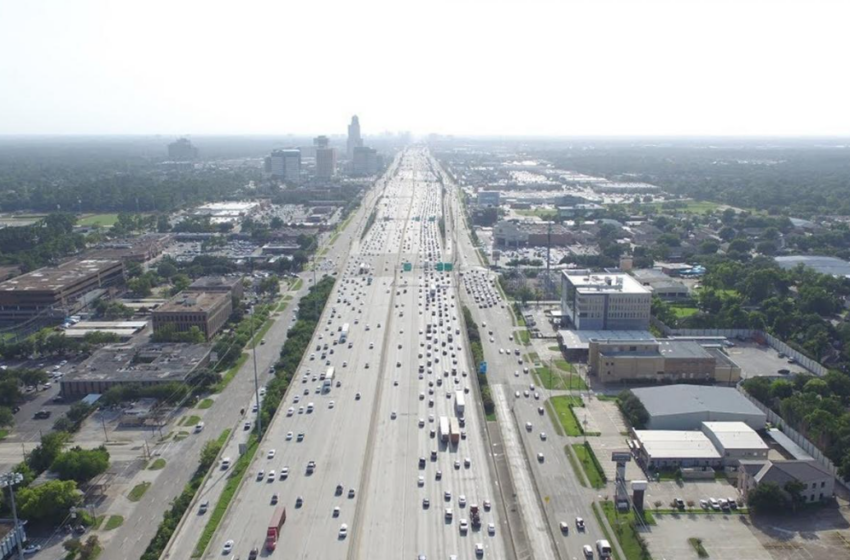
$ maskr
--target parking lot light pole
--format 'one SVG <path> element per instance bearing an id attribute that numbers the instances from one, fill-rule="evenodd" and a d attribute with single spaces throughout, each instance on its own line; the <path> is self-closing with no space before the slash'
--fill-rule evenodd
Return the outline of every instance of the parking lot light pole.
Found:
<path id="1" fill-rule="evenodd" d="M 262 431 L 261 409 L 260 402 L 259 387 L 257 367 L 256 356 L 256 348 L 257 342 L 255 339 L 255 328 L 254 321 L 255 317 L 254 312 L 255 306 L 252 305 L 250 314 L 251 336 L 252 346 L 253 368 L 254 376 L 255 392 L 257 411 L 256 419 L 257 427 L 257 434 L 258 438 L 261 437 Z"/>
<path id="2" fill-rule="evenodd" d="M 23 560 L 23 533 L 19 524 L 14 495 L 14 485 L 22 482 L 24 476 L 20 473 L 14 472 L 11 472 L 0 475 L 0 488 L 8 486 L 10 493 L 10 501 L 13 514 L 13 518 L 14 528 L 17 539 L 18 559 Z"/>

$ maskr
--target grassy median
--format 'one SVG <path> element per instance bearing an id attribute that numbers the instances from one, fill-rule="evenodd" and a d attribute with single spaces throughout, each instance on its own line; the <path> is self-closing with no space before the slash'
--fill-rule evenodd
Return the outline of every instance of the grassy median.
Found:
<path id="1" fill-rule="evenodd" d="M 577 456 L 591 487 L 598 489 L 605 486 L 607 479 L 602 468 L 591 447 L 588 443 L 571 444 Z"/>

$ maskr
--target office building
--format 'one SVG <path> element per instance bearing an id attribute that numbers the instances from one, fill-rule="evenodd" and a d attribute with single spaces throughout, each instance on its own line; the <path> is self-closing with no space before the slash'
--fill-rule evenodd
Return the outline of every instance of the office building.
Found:
<path id="1" fill-rule="evenodd" d="M 737 389 L 722 387 L 711 387 L 692 385 L 672 385 L 660 387 L 632 389 L 632 393 L 641 401 L 649 415 L 647 430 L 700 430 L 703 422 L 721 421 L 726 422 L 742 422 L 756 431 L 764 429 L 766 421 L 766 415 L 741 393 Z"/>
<path id="2" fill-rule="evenodd" d="M 314 139 L 316 164 L 316 178 L 321 179 L 331 179 L 336 173 L 336 149 L 329 147 L 329 139 L 325 136 L 319 136 Z"/>
<path id="3" fill-rule="evenodd" d="M 232 311 L 232 299 L 229 292 L 197 292 L 185 291 L 178 294 L 152 312 L 154 333 L 168 325 L 173 325 L 177 332 L 187 332 L 193 327 L 198 327 L 204 335 L 206 340 L 210 340 L 215 334 L 226 322 Z"/>
<path id="4" fill-rule="evenodd" d="M 241 300 L 244 292 L 243 276 L 237 274 L 228 276 L 205 276 L 197 279 L 185 290 L 188 292 L 216 292 L 227 293 Z"/>
<path id="5" fill-rule="evenodd" d="M 119 286 L 124 283 L 124 267 L 121 260 L 111 259 L 75 259 L 54 267 L 44 267 L 0 283 L 0 323 L 13 323 L 25 321 L 39 315 L 63 318 L 100 296 L 107 288 Z"/>
<path id="6" fill-rule="evenodd" d="M 275 178 L 282 179 L 289 182 L 296 182 L 300 180 L 301 170 L 301 153 L 300 149 L 291 148 L 287 149 L 275 150 L 265 160 L 265 170 L 267 174 Z"/>
<path id="7" fill-rule="evenodd" d="M 168 155 L 170 160 L 178 162 L 192 161 L 198 159 L 198 149 L 186 138 L 181 138 L 169 144 L 168 145 Z"/>
<path id="8" fill-rule="evenodd" d="M 650 317 L 651 292 L 627 274 L 576 274 L 565 271 L 562 276 L 562 297 L 561 306 L 563 315 L 577 330 L 648 330 Z"/>
<path id="9" fill-rule="evenodd" d="M 704 433 L 697 431 L 656 430 L 634 430 L 633 434 L 637 460 L 644 469 L 665 469 L 707 467 L 713 468 L 722 466 L 722 458 L 710 439 Z"/>
<path id="10" fill-rule="evenodd" d="M 815 503 L 832 499 L 834 494 L 835 477 L 823 466 L 815 460 L 790 460 L 786 461 L 742 461 L 738 473 L 737 488 L 746 499 L 749 493 L 760 484 L 766 482 L 772 482 L 778 485 L 783 491 L 788 482 L 798 482 L 802 484 L 800 495 L 805 503 Z"/>
<path id="11" fill-rule="evenodd" d="M 347 156 L 349 160 L 353 160 L 354 156 L 354 152 L 356 148 L 363 147 L 363 141 L 361 137 L 359 120 L 358 116 L 354 115 L 351 120 L 351 122 L 348 126 L 347 151 Z"/>
<path id="12" fill-rule="evenodd" d="M 138 345 L 130 344 L 111 344 L 100 349 L 63 377 L 60 383 L 60 392 L 66 398 L 83 396 L 91 394 L 102 394 L 112 387 L 120 385 L 135 385 L 148 386 L 170 383 L 185 383 L 209 361 L 212 346 L 208 344 L 147 343 Z"/>
<path id="13" fill-rule="evenodd" d="M 690 297 L 689 289 L 681 282 L 669 276 L 659 269 L 638 269 L 631 272 L 637 281 L 649 289 L 652 295 L 666 301 L 673 301 L 685 299 Z"/>
<path id="14" fill-rule="evenodd" d="M 590 374 L 598 376 L 600 380 L 606 383 L 636 382 L 647 383 L 697 382 L 737 383 L 741 376 L 741 369 L 718 348 L 706 347 L 693 340 L 661 339 L 642 339 L 630 340 L 605 338 L 605 333 L 610 331 L 602 331 L 597 334 L 598 338 L 590 340 L 588 351 L 588 369 Z"/>
<path id="15" fill-rule="evenodd" d="M 500 204 L 500 199 L 501 193 L 498 191 L 479 191 L 477 194 L 477 204 L 480 206 L 493 206 L 498 207 Z"/>
<path id="16" fill-rule="evenodd" d="M 552 247 L 562 247 L 573 243 L 575 238 L 571 232 L 563 225 L 527 221 L 501 220 L 496 223 L 493 229 L 494 243 L 496 247 L 506 249 L 525 247 L 544 247 L 551 243 Z"/>
<path id="17" fill-rule="evenodd" d="M 356 147 L 353 152 L 352 173 L 355 176 L 371 176 L 377 174 L 379 167 L 379 161 L 376 149 L 365 147 Z"/>

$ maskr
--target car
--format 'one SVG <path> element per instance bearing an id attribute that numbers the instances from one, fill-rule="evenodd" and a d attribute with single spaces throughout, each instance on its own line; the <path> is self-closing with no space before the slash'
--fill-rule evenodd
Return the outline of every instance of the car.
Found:
<path id="1" fill-rule="evenodd" d="M 712 510 L 721 510 L 721 506 L 720 501 L 714 498 L 709 498 L 708 502 Z"/>
<path id="2" fill-rule="evenodd" d="M 453 518 L 453 512 L 452 508 L 445 508 L 444 513 L 445 519 L 450 522 Z"/>
<path id="3" fill-rule="evenodd" d="M 259 470 L 257 474 L 257 479 L 258 481 L 263 479 L 264 477 L 264 470 Z"/>
<path id="4" fill-rule="evenodd" d="M 567 522 L 562 520 L 559 524 L 559 528 L 562 533 L 564 534 L 568 534 L 569 530 L 569 526 Z"/>
<path id="5" fill-rule="evenodd" d="M 454 463 L 454 468 L 456 469 L 460 469 L 461 464 L 459 460 L 455 460 Z"/>
<path id="6" fill-rule="evenodd" d="M 340 508 L 339 506 L 335 506 L 332 511 L 332 515 L 334 518 L 339 517 L 340 513 Z"/>
<path id="7" fill-rule="evenodd" d="M 280 474 L 280 479 L 283 480 L 287 478 L 289 474 L 289 466 L 285 466 L 281 469 Z"/>
<path id="8" fill-rule="evenodd" d="M 533 426 L 531 422 L 527 422 L 525 425 L 526 430 L 529 432 L 531 432 L 533 428 Z"/>
<path id="9" fill-rule="evenodd" d="M 466 506 L 467 502 L 465 495 L 460 495 L 458 498 L 458 502 L 460 507 L 462 508 Z"/>
<path id="10" fill-rule="evenodd" d="M 355 491 L 352 487 L 348 492 L 348 498 L 351 499 L 355 498 Z"/>
<path id="11" fill-rule="evenodd" d="M 25 547 L 24 546 L 23 553 L 26 554 L 33 554 L 41 550 L 41 546 L 36 544 L 30 544 Z"/>
<path id="12" fill-rule="evenodd" d="M 685 508 L 685 504 L 684 500 L 680 498 L 676 498 L 675 500 L 674 498 L 675 507 L 680 510 L 684 510 Z"/>
<path id="13" fill-rule="evenodd" d="M 279 497 L 277 493 L 274 493 L 271 498 L 271 505 L 275 505 L 278 503 Z"/>
<path id="14" fill-rule="evenodd" d="M 355 400 L 360 400 L 361 398 L 361 393 L 359 392 L 357 392 L 355 396 Z"/>
<path id="15" fill-rule="evenodd" d="M 491 536 L 495 535 L 496 527 L 495 529 L 495 524 L 491 522 L 491 523 L 488 524 L 488 534 Z"/>
<path id="16" fill-rule="evenodd" d="M 392 413 L 391 411 L 391 419 L 394 420 L 397 418 L 397 414 L 394 410 Z"/>
<path id="17" fill-rule="evenodd" d="M 540 451 L 537 455 L 538 462 L 543 463 L 545 459 L 544 454 L 541 452 Z"/>
<path id="18" fill-rule="evenodd" d="M 267 459 L 272 459 L 274 458 L 276 453 L 275 449 L 270 449 L 272 450 L 269 450 L 267 455 Z"/>
<path id="19" fill-rule="evenodd" d="M 546 432 L 541 432 L 540 434 L 540 438 L 542 441 L 546 441 L 547 440 L 547 436 Z"/>
<path id="20" fill-rule="evenodd" d="M 491 508 L 491 504 L 490 500 L 486 500 L 486 498 L 483 502 L 483 507 L 485 511 L 489 511 Z"/>
<path id="21" fill-rule="evenodd" d="M 201 515 L 205 514 L 208 510 L 209 506 L 209 502 L 210 501 L 206 500 L 201 503 L 199 507 L 198 514 Z"/>
<path id="22" fill-rule="evenodd" d="M 450 501 L 451 499 L 451 492 L 450 490 L 446 490 L 444 493 L 444 498 L 446 501 Z"/>
<path id="23" fill-rule="evenodd" d="M 227 540 L 224 544 L 223 549 L 223 554 L 229 554 L 233 549 L 234 545 L 234 542 L 231 538 L 231 540 Z"/>
<path id="24" fill-rule="evenodd" d="M 437 470 L 435 474 L 435 479 L 437 480 L 441 480 L 442 478 L 442 472 L 441 470 Z"/>
<path id="25" fill-rule="evenodd" d="M 419 476 L 418 479 L 417 483 L 419 487 L 423 487 L 425 483 L 425 481 L 424 476 Z"/>
<path id="26" fill-rule="evenodd" d="M 708 501 L 704 499 L 701 499 L 699 502 L 700 507 L 703 509 L 708 509 L 709 507 Z"/>
<path id="27" fill-rule="evenodd" d="M 303 504 L 303 498 L 300 496 L 299 495 L 296 499 L 295 506 L 296 508 L 300 508 Z"/>
<path id="28" fill-rule="evenodd" d="M 422 503 L 423 510 L 424 509 L 428 509 L 430 506 L 430 500 L 427 498 L 423 498 Z"/>
<path id="29" fill-rule="evenodd" d="M 471 466 L 471 458 L 467 457 L 464 460 L 464 465 L 466 468 L 470 468 Z"/>
<path id="30" fill-rule="evenodd" d="M 520 398 L 521 395 L 519 391 L 515 391 L 515 398 Z"/>
<path id="31" fill-rule="evenodd" d="M 347 524 L 342 523 L 340 527 L 339 532 L 339 538 L 342 539 L 346 538 L 348 532 L 348 528 Z"/>
<path id="32" fill-rule="evenodd" d="M 484 548 L 483 543 L 476 543 L 475 546 L 475 553 L 476 557 L 483 557 L 484 555 Z"/>
<path id="33" fill-rule="evenodd" d="M 292 416 L 294 413 L 294 409 L 293 407 L 289 407 L 287 410 L 287 416 Z"/>
<path id="34" fill-rule="evenodd" d="M 466 533 L 468 530 L 468 523 L 467 519 L 461 519 L 459 525 L 459 531 L 462 533 Z"/>
<path id="35" fill-rule="evenodd" d="M 289 431 L 286 435 L 286 440 L 289 441 L 293 439 L 293 432 Z"/>
<path id="36" fill-rule="evenodd" d="M 575 521 L 577 529 L 580 531 L 584 531 L 585 529 L 585 524 L 583 518 L 579 517 L 576 517 Z"/>
<path id="37" fill-rule="evenodd" d="M 297 442 L 301 442 L 304 440 L 305 434 L 302 432 L 298 434 L 296 440 Z"/>
<path id="38" fill-rule="evenodd" d="M 585 557 L 590 558 L 594 557 L 593 556 L 593 550 L 591 546 L 589 545 L 584 545 L 582 548 L 583 554 L 584 552 Z"/>

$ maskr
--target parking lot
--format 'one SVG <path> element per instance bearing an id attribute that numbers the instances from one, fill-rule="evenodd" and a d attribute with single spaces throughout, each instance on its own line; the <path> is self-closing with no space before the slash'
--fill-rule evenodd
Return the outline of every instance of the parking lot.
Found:
<path id="1" fill-rule="evenodd" d="M 738 499 L 739 494 L 736 488 L 725 479 L 714 479 L 710 480 L 686 480 L 681 482 L 671 481 L 650 482 L 645 498 L 645 503 L 654 508 L 654 502 L 659 501 L 663 504 L 661 508 L 670 508 L 669 504 L 675 499 L 679 498 L 687 502 L 692 501 L 695 509 L 700 509 L 700 500 L 707 500 L 711 498 Z"/>
<path id="2" fill-rule="evenodd" d="M 593 398 L 585 398 L 585 407 L 576 411 L 578 420 L 583 423 L 587 421 L 586 432 L 598 432 L 602 435 L 587 438 L 603 469 L 608 480 L 613 481 L 616 477 L 616 464 L 611 461 L 611 453 L 615 451 L 629 452 L 626 433 L 627 429 L 616 403 L 611 401 L 603 401 Z M 629 480 L 644 479 L 644 474 L 633 460 L 626 465 L 626 478 Z"/>
<path id="3" fill-rule="evenodd" d="M 762 376 L 779 376 L 779 370 L 788 370 L 791 375 L 798 373 L 807 373 L 806 369 L 797 364 L 789 364 L 786 358 L 780 358 L 777 351 L 768 346 L 763 346 L 750 342 L 736 342 L 736 346 L 724 349 L 732 360 L 741 367 L 743 379 Z"/>
<path id="4" fill-rule="evenodd" d="M 700 538 L 707 553 L 712 560 L 773 560 L 771 554 L 766 550 L 750 528 L 748 517 L 740 515 L 670 514 L 655 515 L 656 524 L 643 534 L 653 559 L 680 560 L 697 559 L 698 555 L 687 539 Z"/>

